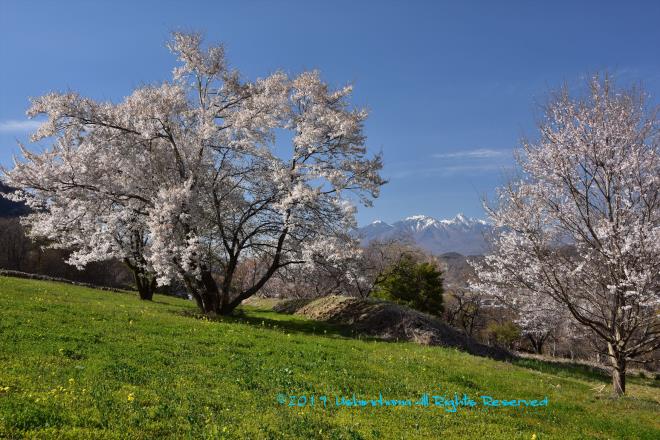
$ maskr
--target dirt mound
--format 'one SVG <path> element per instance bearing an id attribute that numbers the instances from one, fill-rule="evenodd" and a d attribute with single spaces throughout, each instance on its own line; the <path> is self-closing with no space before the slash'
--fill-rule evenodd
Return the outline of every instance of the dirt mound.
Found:
<path id="1" fill-rule="evenodd" d="M 349 326 L 358 333 L 389 341 L 411 341 L 419 344 L 452 347 L 458 348 L 474 355 L 485 356 L 500 360 L 512 359 L 513 355 L 504 349 L 483 345 L 432 316 L 386 301 L 340 296 L 329 296 L 311 300 L 289 300 L 278 303 L 272 310 L 284 313 L 294 313 L 315 320 Z"/>
<path id="2" fill-rule="evenodd" d="M 273 306 L 272 310 L 281 313 L 290 314 L 294 314 L 307 305 L 316 299 L 310 299 L 302 298 L 300 299 L 291 299 L 281 300 Z M 321 320 L 323 319 L 311 318 L 317 320 Z"/>

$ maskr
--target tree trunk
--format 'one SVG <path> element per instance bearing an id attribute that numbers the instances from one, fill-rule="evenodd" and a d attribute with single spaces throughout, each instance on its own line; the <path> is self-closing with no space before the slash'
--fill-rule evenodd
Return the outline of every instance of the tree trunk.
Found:
<path id="1" fill-rule="evenodd" d="M 153 274 L 147 273 L 143 267 L 132 263 L 127 257 L 123 260 L 125 264 L 133 274 L 135 283 L 141 300 L 147 300 L 151 301 L 156 288 L 156 278 Z"/>
<path id="2" fill-rule="evenodd" d="M 203 270 L 201 274 L 201 279 L 203 287 L 203 295 L 205 307 L 205 313 L 216 314 L 220 312 L 220 293 L 216 282 L 209 270 Z"/>
<path id="3" fill-rule="evenodd" d="M 155 277 L 149 276 L 142 271 L 138 270 L 134 270 L 134 277 L 139 296 L 141 300 L 146 300 L 151 301 L 153 297 L 156 287 L 156 282 Z"/>
<path id="4" fill-rule="evenodd" d="M 612 374 L 613 384 L 613 391 L 615 396 L 619 397 L 625 394 L 625 384 L 626 380 L 625 376 L 626 374 L 625 369 L 625 365 L 621 367 L 615 367 Z"/>
<path id="5" fill-rule="evenodd" d="M 528 338 L 530 341 L 533 349 L 536 354 L 542 354 L 543 350 L 544 342 L 544 338 L 542 337 L 536 338 L 531 335 L 528 335 Z"/>
<path id="6" fill-rule="evenodd" d="M 625 357 L 615 346 L 608 342 L 608 350 L 612 364 L 612 377 L 613 393 L 617 398 L 625 394 L 626 377 L 626 362 Z"/>
<path id="7" fill-rule="evenodd" d="M 195 300 L 200 311 L 207 315 L 215 315 L 220 313 L 220 297 L 217 284 L 210 271 L 202 268 L 200 278 L 184 275 L 184 282 L 189 293 Z"/>
<path id="8" fill-rule="evenodd" d="M 210 315 L 220 314 L 221 315 L 230 315 L 240 305 L 242 301 L 256 294 L 282 265 L 280 263 L 283 244 L 288 232 L 288 228 L 285 228 L 280 235 L 274 257 L 268 269 L 254 285 L 236 295 L 230 299 L 229 294 L 232 283 L 234 273 L 233 269 L 225 272 L 221 291 L 210 270 L 204 266 L 201 267 L 200 278 L 196 278 L 184 275 L 184 279 L 190 294 L 195 298 L 203 313 Z"/>
<path id="9" fill-rule="evenodd" d="M 192 279 L 184 275 L 182 277 L 188 293 L 195 301 L 197 305 L 200 310 L 204 311 L 204 305 L 202 297 L 196 284 L 193 279 Z"/>

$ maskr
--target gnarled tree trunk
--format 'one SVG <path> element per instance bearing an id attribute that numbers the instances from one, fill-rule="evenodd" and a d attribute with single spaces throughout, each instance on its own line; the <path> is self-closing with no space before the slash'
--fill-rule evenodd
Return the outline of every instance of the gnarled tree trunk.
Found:
<path id="1" fill-rule="evenodd" d="M 128 259 L 124 259 L 124 262 L 133 274 L 135 283 L 141 300 L 152 300 L 157 284 L 155 275 L 146 271 L 143 267 L 133 263 Z"/>
<path id="2" fill-rule="evenodd" d="M 134 273 L 134 276 L 139 295 L 141 300 L 152 300 L 156 289 L 156 281 L 155 277 L 142 274 Z"/>
<path id="3" fill-rule="evenodd" d="M 215 315 L 220 313 L 221 304 L 220 297 L 220 293 L 217 284 L 210 271 L 206 269 L 202 269 L 199 278 L 187 275 L 183 277 L 187 290 L 196 302 L 199 309 L 206 315 Z"/>

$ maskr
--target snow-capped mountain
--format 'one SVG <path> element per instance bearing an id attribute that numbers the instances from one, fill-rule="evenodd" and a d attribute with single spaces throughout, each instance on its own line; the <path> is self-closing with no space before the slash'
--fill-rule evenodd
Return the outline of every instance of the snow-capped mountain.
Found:
<path id="1" fill-rule="evenodd" d="M 492 231 L 492 226 L 483 220 L 465 217 L 462 213 L 452 219 L 438 220 L 434 218 L 422 215 L 411 216 L 390 225 L 379 220 L 358 229 L 363 245 L 375 239 L 384 240 L 395 238 L 409 238 L 419 246 L 431 253 L 438 255 L 449 252 L 455 252 L 465 255 L 480 255 L 486 251 L 486 238 Z"/>

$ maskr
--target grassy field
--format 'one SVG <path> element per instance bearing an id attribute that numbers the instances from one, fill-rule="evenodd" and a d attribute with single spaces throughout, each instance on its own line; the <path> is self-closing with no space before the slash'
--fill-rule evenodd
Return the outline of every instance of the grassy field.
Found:
<path id="1" fill-rule="evenodd" d="M 512 364 L 474 357 L 454 350 L 413 345 L 352 339 L 339 329 L 253 307 L 242 308 L 242 316 L 216 321 L 197 318 L 192 302 L 159 296 L 151 303 L 138 301 L 136 294 L 111 293 L 56 283 L 0 277 L 0 438 L 242 438 L 253 439 L 280 438 L 366 439 L 373 438 L 483 438 L 560 439 L 609 438 L 660 438 L 660 388 L 657 380 L 631 378 L 628 397 L 618 400 L 609 399 L 609 380 L 595 373 L 528 360 Z M 336 407 L 335 396 L 353 397 L 359 398 L 418 399 L 423 393 L 451 396 L 464 393 L 481 404 L 479 396 L 488 395 L 498 399 L 548 399 L 548 407 L 462 408 L 453 413 L 437 406 Z M 306 406 L 289 406 L 291 395 L 309 397 Z M 319 399 L 327 395 L 327 407 Z"/>

